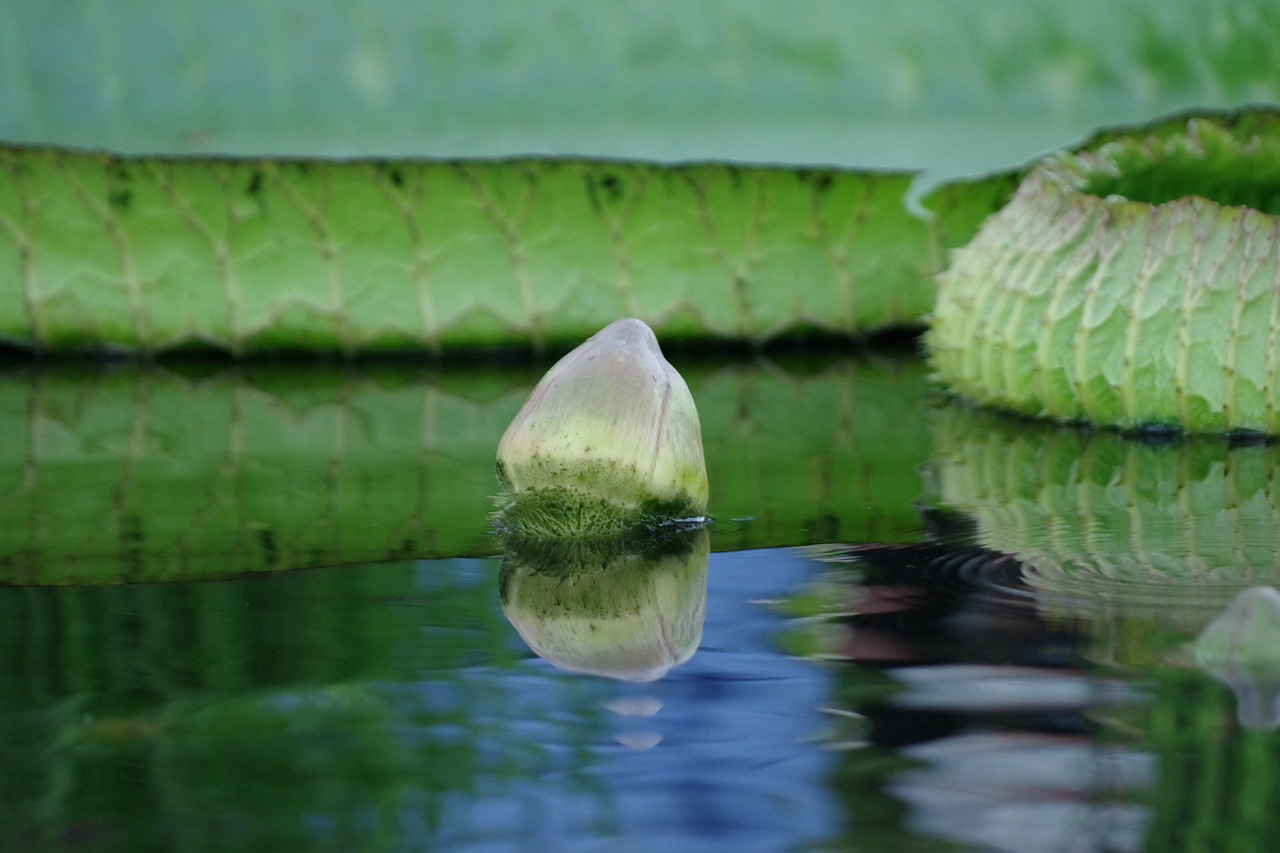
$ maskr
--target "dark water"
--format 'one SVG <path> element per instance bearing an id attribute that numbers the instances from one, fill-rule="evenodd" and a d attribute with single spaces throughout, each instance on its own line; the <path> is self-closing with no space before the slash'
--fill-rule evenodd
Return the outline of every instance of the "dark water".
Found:
<path id="1" fill-rule="evenodd" d="M 433 553 L 494 553 L 484 525 L 492 445 L 523 393 L 519 383 L 314 375 L 309 385 L 218 375 L 13 376 L 0 390 L 10 440 L 0 461 L 0 513 L 5 523 L 0 606 L 0 851 L 463 850 L 1219 851 L 1280 849 L 1279 644 L 1267 597 L 1231 625 L 1225 650 L 1200 637 L 1241 591 L 1280 583 L 1277 447 L 1212 441 L 1148 441 L 992 419 L 932 397 L 916 362 L 861 360 L 820 365 L 688 370 L 703 416 L 718 521 L 671 547 L 594 566 L 527 555 L 441 558 Z M 168 582 L 67 584 L 68 579 L 122 575 Z M 181 428 L 177 412 L 198 413 L 204 429 Z"/>
<path id="2" fill-rule="evenodd" d="M 231 850 L 778 849 L 838 836 L 842 809 L 827 790 L 838 756 L 823 745 L 833 678 L 827 667 L 779 653 L 773 638 L 782 621 L 765 604 L 804 579 L 812 567 L 782 551 L 717 555 L 707 577 L 707 605 L 702 645 L 690 661 L 655 683 L 632 683 L 564 672 L 533 656 L 501 613 L 495 560 L 419 561 L 310 571 L 248 581 L 127 588 L 0 590 L 6 621 L 0 718 L 7 755 L 0 775 L 5 793 L 1 827 L 10 850 Z M 90 612 L 97 614 L 94 636 L 58 636 Z"/>
<path id="3" fill-rule="evenodd" d="M 1232 691 L 1193 666 L 1100 664 L 1101 637 L 1079 622 L 1040 613 L 1026 598 L 970 583 L 956 551 L 919 547 L 862 554 L 855 569 L 775 549 L 712 555 L 706 576 L 705 622 L 698 651 L 659 681 L 636 683 L 564 671 L 533 655 L 502 614 L 495 560 L 440 560 L 352 566 L 242 581 L 80 589 L 0 589 L 4 627 L 0 833 L 11 850 L 785 850 L 1171 850 L 1265 849 L 1277 837 L 1275 724 L 1242 726 Z M 785 615 L 799 591 L 852 615 L 819 620 Z M 968 571 L 998 571 L 975 549 Z"/>

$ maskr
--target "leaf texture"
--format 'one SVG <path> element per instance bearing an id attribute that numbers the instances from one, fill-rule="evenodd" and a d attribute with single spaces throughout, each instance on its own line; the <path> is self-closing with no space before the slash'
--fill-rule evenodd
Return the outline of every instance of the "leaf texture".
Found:
<path id="1" fill-rule="evenodd" d="M 275 349 L 330 350 L 344 353 L 526 343 L 539 347 L 576 342 L 619 316 L 638 316 L 665 337 L 705 337 L 758 343 L 797 332 L 848 334 L 917 321 L 932 302 L 931 275 L 936 266 L 927 224 L 903 206 L 911 175 L 712 165 L 687 166 L 552 160 L 492 161 L 366 161 L 125 158 L 52 149 L 0 149 L 0 307 L 0 336 L 13 343 L 41 348 L 120 348 L 152 352 L 209 347 L 242 354 Z"/>

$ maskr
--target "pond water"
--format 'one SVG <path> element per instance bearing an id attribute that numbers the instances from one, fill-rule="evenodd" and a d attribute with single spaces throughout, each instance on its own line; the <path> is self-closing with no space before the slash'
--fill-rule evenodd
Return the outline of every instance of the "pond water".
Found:
<path id="1" fill-rule="evenodd" d="M 675 547 L 590 567 L 544 555 L 502 554 L 487 530 L 493 447 L 541 368 L 305 367 L 15 368 L 0 379 L 0 414 L 9 437 L 0 455 L 0 849 L 95 851 L 196 850 L 753 850 L 980 851 L 1254 850 L 1280 847 L 1278 667 L 1207 657 L 1194 641 L 1243 589 L 1280 582 L 1275 446 L 1156 439 L 1042 427 L 972 412 L 932 393 L 922 363 L 909 353 L 743 362 L 679 361 L 702 411 L 716 522 Z M 567 639 L 593 625 L 586 645 Z"/>

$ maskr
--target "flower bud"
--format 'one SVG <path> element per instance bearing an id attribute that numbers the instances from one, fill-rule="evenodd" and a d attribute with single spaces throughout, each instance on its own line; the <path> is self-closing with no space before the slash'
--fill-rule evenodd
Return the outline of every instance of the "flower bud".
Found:
<path id="1" fill-rule="evenodd" d="M 609 325 L 560 360 L 543 377 L 500 440 L 496 468 L 504 492 L 499 498 L 499 527 L 519 534 L 548 537 L 617 535 L 650 528 L 668 520 L 698 518 L 705 513 L 708 488 L 697 410 L 685 381 L 664 358 L 652 330 L 638 319 L 622 319 Z"/>

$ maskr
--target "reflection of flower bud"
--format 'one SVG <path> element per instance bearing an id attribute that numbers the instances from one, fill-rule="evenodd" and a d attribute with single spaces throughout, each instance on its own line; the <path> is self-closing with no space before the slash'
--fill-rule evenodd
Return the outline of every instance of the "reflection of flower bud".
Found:
<path id="1" fill-rule="evenodd" d="M 606 535 L 648 526 L 667 519 L 699 517 L 705 512 L 708 488 L 697 412 L 689 389 L 679 374 L 663 357 L 653 332 L 641 320 L 629 319 L 614 322 L 561 359 L 542 378 L 500 441 L 496 468 L 503 487 L 501 527 L 542 536 Z"/>
<path id="2" fill-rule="evenodd" d="M 499 581 L 502 605 L 505 615 L 534 652 L 559 668 L 639 682 L 653 681 L 690 658 L 700 643 L 704 618 L 709 539 L 704 527 L 648 543 L 641 554 L 629 549 L 623 539 L 587 544 L 571 541 L 536 543 L 508 541 Z"/>
<path id="3" fill-rule="evenodd" d="M 1252 728 L 1274 729 L 1280 726 L 1280 592 L 1272 587 L 1258 586 L 1242 591 L 1224 612 L 1211 622 L 1198 637 L 1193 648 L 1195 658 L 1200 667 L 1235 691 L 1239 703 L 1237 714 L 1242 724 Z"/>

